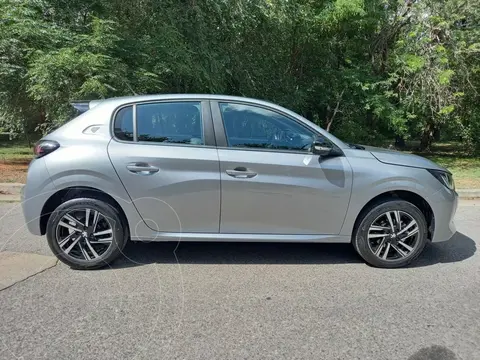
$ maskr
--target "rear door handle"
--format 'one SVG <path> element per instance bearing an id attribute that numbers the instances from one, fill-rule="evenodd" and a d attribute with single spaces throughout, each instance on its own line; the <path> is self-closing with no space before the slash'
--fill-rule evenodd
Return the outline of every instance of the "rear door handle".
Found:
<path id="1" fill-rule="evenodd" d="M 257 173 L 250 170 L 244 167 L 238 167 L 232 170 L 226 170 L 226 172 L 229 176 L 237 178 L 252 178 L 258 175 L 257 174 Z"/>
<path id="2" fill-rule="evenodd" d="M 130 172 L 141 175 L 151 175 L 158 172 L 160 168 L 153 166 L 146 163 L 131 163 L 126 166 L 126 167 Z"/>

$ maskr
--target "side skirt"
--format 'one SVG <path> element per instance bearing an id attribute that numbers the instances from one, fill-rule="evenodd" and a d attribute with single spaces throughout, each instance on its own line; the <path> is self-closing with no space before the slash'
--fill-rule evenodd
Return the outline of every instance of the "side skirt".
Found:
<path id="1" fill-rule="evenodd" d="M 158 233 L 153 233 L 151 237 L 139 237 L 132 236 L 131 240 L 136 241 L 154 242 L 173 241 L 188 241 L 211 242 L 294 242 L 317 243 L 351 243 L 351 236 L 335 235 L 296 235 L 274 234 L 229 234 L 207 233 L 172 233 L 160 232 Z"/>

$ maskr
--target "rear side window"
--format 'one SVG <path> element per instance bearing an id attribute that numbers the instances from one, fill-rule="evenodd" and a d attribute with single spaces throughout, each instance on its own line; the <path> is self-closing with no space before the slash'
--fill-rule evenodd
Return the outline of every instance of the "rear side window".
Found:
<path id="1" fill-rule="evenodd" d="M 114 125 L 114 133 L 116 137 L 120 140 L 127 141 L 133 141 L 133 115 L 132 106 L 128 106 L 119 110 L 116 115 Z"/>
<path id="2" fill-rule="evenodd" d="M 169 103 L 161 102 L 163 103 L 139 104 L 136 107 L 136 113 L 138 141 L 147 142 L 200 145 L 204 145 L 204 139 L 202 119 L 201 102 L 173 102 Z"/>

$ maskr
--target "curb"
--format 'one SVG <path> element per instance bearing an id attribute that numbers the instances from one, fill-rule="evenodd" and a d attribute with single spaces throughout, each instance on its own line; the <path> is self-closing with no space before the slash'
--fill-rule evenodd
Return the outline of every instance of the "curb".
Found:
<path id="1" fill-rule="evenodd" d="M 24 184 L 18 183 L 0 183 L 0 202 L 15 202 L 20 201 L 22 188 L 23 188 Z"/>
<path id="2" fill-rule="evenodd" d="M 22 189 L 25 184 L 17 183 L 0 183 L 0 202 L 5 202 L 20 201 L 20 197 Z M 457 192 L 460 199 L 480 199 L 480 189 L 458 189 Z"/>
<path id="3" fill-rule="evenodd" d="M 23 253 L 2 251 L 0 254 L 0 291 L 7 289 L 15 285 L 49 269 L 57 265 L 58 261 L 54 256 L 47 256 L 30 253 Z"/>
<path id="4" fill-rule="evenodd" d="M 19 202 L 21 201 L 21 197 L 18 195 L 4 195 L 0 194 L 0 203 L 6 203 Z"/>
<path id="5" fill-rule="evenodd" d="M 479 199 L 480 197 L 480 189 L 458 189 L 457 192 L 460 198 L 463 199 Z"/>
<path id="6" fill-rule="evenodd" d="M 24 185 L 25 184 L 17 183 L 0 183 L 0 195 L 19 195 Z"/>

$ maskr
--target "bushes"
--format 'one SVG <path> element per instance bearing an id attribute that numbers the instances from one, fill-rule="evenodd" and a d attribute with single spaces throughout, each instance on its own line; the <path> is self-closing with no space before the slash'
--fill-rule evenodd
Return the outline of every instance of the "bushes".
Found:
<path id="1" fill-rule="evenodd" d="M 256 97 L 279 103 L 304 115 L 349 142 L 380 143 L 384 138 L 423 139 L 423 146 L 428 148 L 438 132 L 462 139 L 477 149 L 480 144 L 477 88 L 479 84 L 479 34 L 476 25 L 480 20 L 479 10 L 473 6 L 462 6 L 457 0 L 410 2 L 376 0 L 350 1 L 269 0 L 260 1 L 224 0 L 174 0 L 142 1 L 133 9 L 130 2 L 114 0 L 104 2 L 71 0 L 67 9 L 61 0 L 5 0 L 0 6 L 0 127 L 13 134 L 21 134 L 34 129 L 45 133 L 70 117 L 70 101 L 147 93 L 219 93 Z"/>

